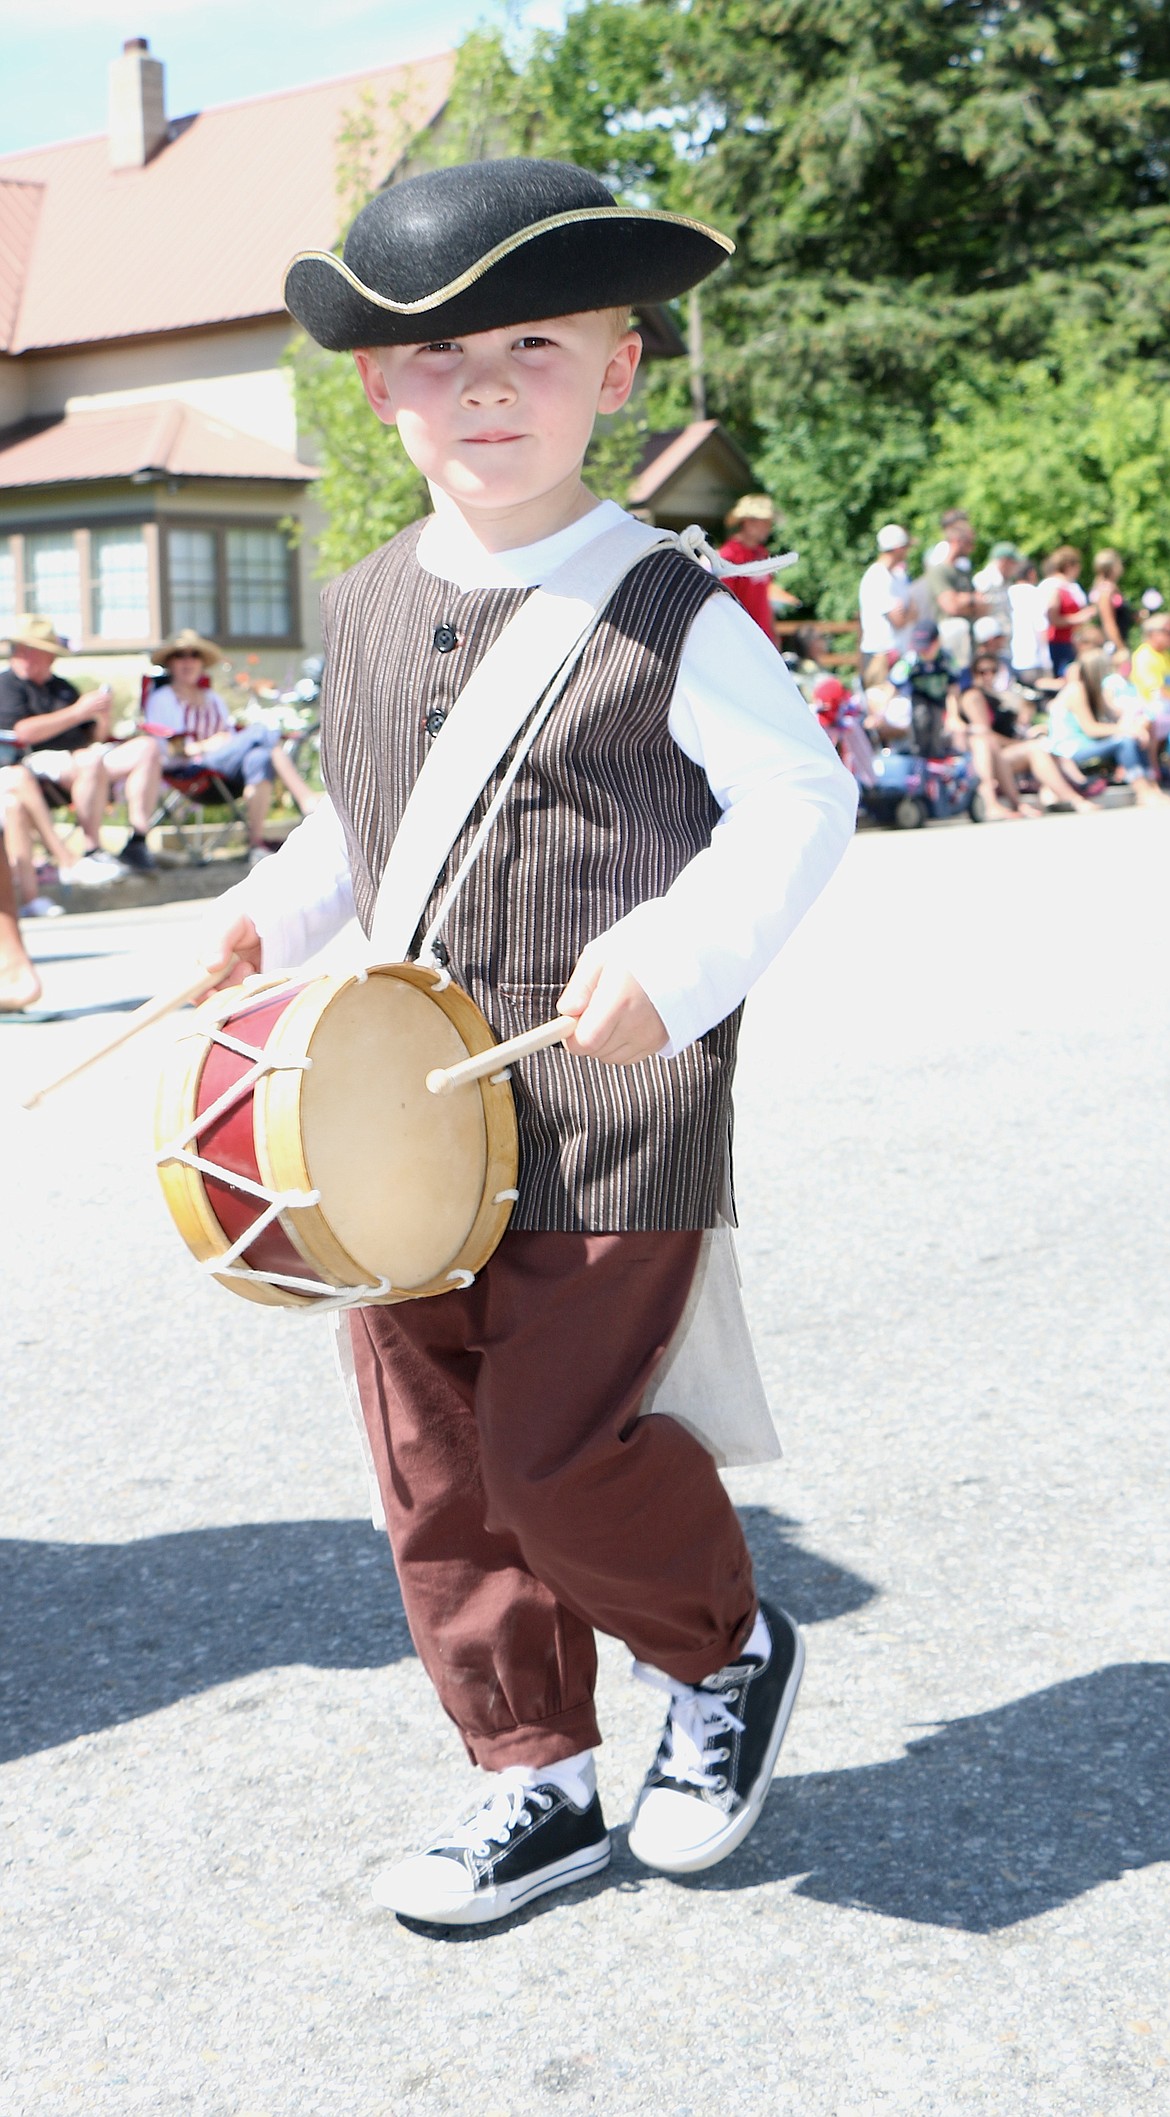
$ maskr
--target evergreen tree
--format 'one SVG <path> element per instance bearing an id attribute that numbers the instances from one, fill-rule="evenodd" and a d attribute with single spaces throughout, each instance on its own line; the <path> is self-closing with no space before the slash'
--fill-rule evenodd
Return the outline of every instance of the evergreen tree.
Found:
<path id="1" fill-rule="evenodd" d="M 901 518 L 929 541 L 941 506 L 967 503 L 985 542 L 1005 534 L 1031 544 L 1117 542 L 1144 578 L 1170 584 L 1170 432 L 1160 406 L 1170 371 L 1170 16 L 1143 0 L 756 0 L 582 0 L 558 31 L 478 30 L 461 47 L 451 105 L 435 133 L 412 149 L 416 161 L 523 152 L 565 156 L 593 168 L 627 198 L 705 216 L 736 239 L 737 255 L 701 292 L 709 406 L 735 433 L 788 517 L 785 534 L 804 555 L 792 585 L 825 615 L 848 615 L 880 521 Z M 619 491 L 638 438 L 633 420 L 603 444 L 604 489 Z M 686 416 L 677 377 L 654 377 L 649 423 Z M 371 533 L 357 505 L 344 536 L 352 543 Z M 368 474 L 346 443 L 357 486 Z"/>

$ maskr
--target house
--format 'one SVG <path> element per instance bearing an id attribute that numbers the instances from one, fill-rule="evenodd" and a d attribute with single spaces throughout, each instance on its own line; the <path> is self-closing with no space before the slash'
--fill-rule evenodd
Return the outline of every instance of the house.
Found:
<path id="1" fill-rule="evenodd" d="M 733 503 L 757 483 L 749 461 L 726 430 L 714 419 L 701 419 L 682 427 L 649 435 L 629 495 L 629 504 L 655 526 L 679 530 L 695 522 L 722 537 L 722 524 Z"/>
<path id="2" fill-rule="evenodd" d="M 165 112 L 162 64 L 135 38 L 110 67 L 110 133 L 0 157 L 0 629 L 20 609 L 45 613 L 77 650 L 76 666 L 133 694 L 147 648 L 175 627 L 190 624 L 277 677 L 318 644 L 311 462 L 297 427 L 291 374 L 283 358 L 295 331 L 280 298 L 285 265 L 299 247 L 332 247 L 342 212 L 336 187 L 340 136 L 372 110 L 383 140 L 406 142 L 435 120 L 445 104 L 454 62 L 451 54 L 172 119 Z"/>
<path id="3" fill-rule="evenodd" d="M 150 645 L 184 624 L 218 640 L 234 662 L 284 681 L 319 643 L 312 444 L 299 432 L 287 349 L 297 333 L 281 302 L 284 267 L 298 248 L 333 247 L 346 211 L 339 197 L 338 162 L 357 157 L 372 185 L 389 177 L 419 133 L 440 123 L 455 66 L 452 53 L 170 119 L 166 113 L 163 64 L 135 37 L 110 66 L 108 134 L 0 157 L 0 635 L 18 610 L 47 615 L 76 651 L 71 673 L 114 683 L 124 705 L 132 703 Z M 715 422 L 706 421 L 657 439 L 632 497 L 656 521 L 717 524 L 730 501 L 753 483 L 749 466 Z M 640 319 L 647 360 L 686 352 L 670 312 L 648 309 Z"/>

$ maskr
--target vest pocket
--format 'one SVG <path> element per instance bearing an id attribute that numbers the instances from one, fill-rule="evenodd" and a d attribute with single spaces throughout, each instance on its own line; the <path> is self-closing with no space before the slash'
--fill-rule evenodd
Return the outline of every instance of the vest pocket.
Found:
<path id="1" fill-rule="evenodd" d="M 498 1013 L 506 1035 L 511 1037 L 550 1020 L 557 1012 L 557 1002 L 567 980 L 555 983 L 523 983 L 501 982 L 498 988 Z"/>

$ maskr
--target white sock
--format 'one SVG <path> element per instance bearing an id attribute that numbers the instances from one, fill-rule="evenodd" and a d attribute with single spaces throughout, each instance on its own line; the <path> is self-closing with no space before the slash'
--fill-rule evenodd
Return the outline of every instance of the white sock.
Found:
<path id="1" fill-rule="evenodd" d="M 531 1786 L 546 1783 L 556 1784 L 579 1808 L 587 1808 L 597 1790 L 593 1750 L 584 1750 L 567 1759 L 542 1767 L 522 1767 L 525 1773 L 524 1784 Z"/>
<path id="2" fill-rule="evenodd" d="M 739 1656 L 748 1655 L 766 1660 L 771 1648 L 771 1634 L 762 1610 L 759 1608 L 752 1631 L 739 1650 Z"/>

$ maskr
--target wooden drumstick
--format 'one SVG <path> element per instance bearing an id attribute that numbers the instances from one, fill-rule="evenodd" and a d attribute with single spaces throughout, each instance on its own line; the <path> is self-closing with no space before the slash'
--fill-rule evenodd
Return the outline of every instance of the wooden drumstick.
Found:
<path id="1" fill-rule="evenodd" d="M 233 957 L 226 969 L 202 972 L 197 979 L 186 981 L 183 986 L 148 1001 L 129 1015 L 119 1030 L 90 1053 L 22 1099 L 24 1109 L 33 1109 L 47 1096 L 110 1055 L 139 1033 L 183 1006 L 203 999 L 220 984 L 238 958 Z"/>
<path id="2" fill-rule="evenodd" d="M 565 1015 L 557 1017 L 451 1067 L 433 1069 L 426 1075 L 426 1086 L 431 1093 L 438 1096 L 449 1094 L 459 1087 L 503 1070 L 512 1062 L 562 1042 L 572 1035 L 578 1025 L 576 1017 Z"/>

